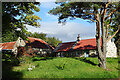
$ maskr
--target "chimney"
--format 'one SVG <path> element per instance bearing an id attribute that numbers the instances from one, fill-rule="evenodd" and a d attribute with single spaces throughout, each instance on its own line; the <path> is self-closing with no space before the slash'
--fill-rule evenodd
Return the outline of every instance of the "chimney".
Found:
<path id="1" fill-rule="evenodd" d="M 81 40 L 80 35 L 81 34 L 78 34 L 77 41 L 80 41 Z"/>

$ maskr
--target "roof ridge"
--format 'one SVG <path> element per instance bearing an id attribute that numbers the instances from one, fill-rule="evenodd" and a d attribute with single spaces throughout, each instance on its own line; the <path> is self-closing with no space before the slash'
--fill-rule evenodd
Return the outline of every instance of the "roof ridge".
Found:
<path id="1" fill-rule="evenodd" d="M 72 43 L 77 41 L 73 41 L 71 42 L 62 42 L 65 43 Z"/>
<path id="2" fill-rule="evenodd" d="M 31 37 L 27 37 L 30 38 L 38 39 L 42 40 L 43 39 Z"/>
<path id="3" fill-rule="evenodd" d="M 79 40 L 81 41 L 86 40 L 95 39 L 97 38 L 91 38 L 89 39 L 85 39 Z M 62 42 L 62 44 L 65 43 L 70 43 L 75 42 L 77 41 L 72 41 L 70 42 Z M 78 41 L 78 42 L 79 42 L 80 41 Z"/>
<path id="4" fill-rule="evenodd" d="M 53 48 L 52 46 L 45 41 L 39 38 L 28 37 L 28 38 L 39 39 L 37 40 L 42 40 L 49 49 L 50 47 Z"/>
<path id="5" fill-rule="evenodd" d="M 27 38 L 32 38 L 40 40 L 42 40 L 44 43 L 45 41 L 39 38 L 29 37 Z M 47 42 L 46 41 L 46 43 L 47 43 Z"/>
<path id="6" fill-rule="evenodd" d="M 82 39 L 82 40 L 90 40 L 90 39 L 96 39 L 96 38 L 90 38 L 90 39 Z M 80 41 L 81 41 L 81 40 Z"/>
<path id="7" fill-rule="evenodd" d="M 1 44 L 8 43 L 12 43 L 17 41 L 12 41 L 14 42 L 5 42 Z"/>

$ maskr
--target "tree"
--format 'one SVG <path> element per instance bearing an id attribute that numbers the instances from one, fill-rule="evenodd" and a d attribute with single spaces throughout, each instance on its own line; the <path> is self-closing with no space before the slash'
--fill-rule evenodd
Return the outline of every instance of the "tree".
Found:
<path id="1" fill-rule="evenodd" d="M 5 42 L 11 42 L 16 40 L 17 39 L 19 38 L 13 33 L 14 32 L 8 31 L 6 33 L 1 36 L 3 36 L 2 41 Z"/>
<path id="2" fill-rule="evenodd" d="M 38 22 L 37 21 L 42 19 L 40 18 L 36 15 L 34 15 L 34 12 L 38 12 L 41 10 L 36 6 L 40 6 L 40 3 L 36 2 L 8 2 L 10 3 L 3 2 L 2 5 L 2 40 L 3 42 L 7 42 L 17 40 L 17 38 L 19 36 L 23 38 L 23 39 L 27 39 L 26 38 L 27 31 L 26 24 L 29 25 L 31 25 L 37 27 L 39 27 L 40 26 Z M 6 38 L 5 40 L 5 36 L 9 36 Z M 16 37 L 14 37 L 14 34 L 16 36 L 18 36 Z M 12 36 L 13 36 L 13 38 L 11 38 Z M 10 34 L 7 33 L 9 32 Z"/>
<path id="3" fill-rule="evenodd" d="M 39 38 L 43 40 L 46 40 L 46 35 L 48 34 L 43 33 L 39 33 L 35 32 L 33 33 L 29 32 L 27 36 L 30 37 Z"/>
<path id="4" fill-rule="evenodd" d="M 51 46 L 55 47 L 60 43 L 61 43 L 63 42 L 58 39 L 59 38 L 51 37 L 47 37 L 46 40 L 47 43 L 48 41 L 48 44 L 53 45 Z"/>
<path id="5" fill-rule="evenodd" d="M 106 45 L 107 41 L 109 41 L 113 36 L 108 39 L 108 29 L 112 22 L 113 21 L 111 21 L 113 17 L 115 17 L 113 13 L 116 13 L 116 15 L 120 7 L 120 5 L 118 3 L 106 2 L 58 2 L 56 3 L 60 5 L 61 6 L 58 6 L 49 11 L 49 13 L 54 15 L 58 15 L 59 17 L 58 19 L 59 23 L 63 23 L 66 22 L 67 19 L 71 19 L 72 20 L 76 18 L 81 18 L 85 20 L 89 20 L 89 22 L 95 22 L 96 24 L 96 35 L 97 49 L 98 53 L 99 67 L 104 67 L 102 68 L 106 69 Z M 109 23 L 104 23 L 107 21 Z M 105 30 L 105 26 L 107 26 L 107 27 Z M 116 30 L 116 33 L 114 35 L 118 32 Z M 101 28 L 101 33 L 100 31 Z M 102 42 L 102 46 L 101 44 Z"/>

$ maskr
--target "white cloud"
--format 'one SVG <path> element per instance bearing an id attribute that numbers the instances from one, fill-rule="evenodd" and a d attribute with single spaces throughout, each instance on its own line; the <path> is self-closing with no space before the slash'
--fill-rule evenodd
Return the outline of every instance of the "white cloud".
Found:
<path id="1" fill-rule="evenodd" d="M 41 2 L 41 7 L 48 9 L 51 9 L 57 6 L 58 5 L 54 3 L 56 2 Z"/>
<path id="2" fill-rule="evenodd" d="M 29 26 L 28 27 L 28 31 L 35 32 L 42 32 L 47 34 L 47 36 L 53 37 L 53 36 L 58 38 L 63 41 L 75 41 L 78 34 L 80 34 L 81 38 L 83 39 L 88 38 L 95 37 L 95 25 L 93 24 L 90 25 L 89 23 L 85 24 L 87 23 L 81 23 L 71 22 L 67 22 L 66 25 L 61 26 L 63 25 L 56 23 L 58 22 L 43 22 L 42 21 L 41 26 L 40 28 L 36 28 Z"/>

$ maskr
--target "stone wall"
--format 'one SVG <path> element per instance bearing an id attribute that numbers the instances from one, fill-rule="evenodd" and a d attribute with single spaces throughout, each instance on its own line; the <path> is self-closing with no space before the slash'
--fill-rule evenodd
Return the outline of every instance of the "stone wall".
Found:
<path id="1" fill-rule="evenodd" d="M 24 47 L 26 45 L 25 41 L 21 38 L 19 37 L 14 46 L 12 50 L 12 51 L 15 55 L 16 57 L 18 52 L 18 47 L 22 47 L 20 46 Z"/>

